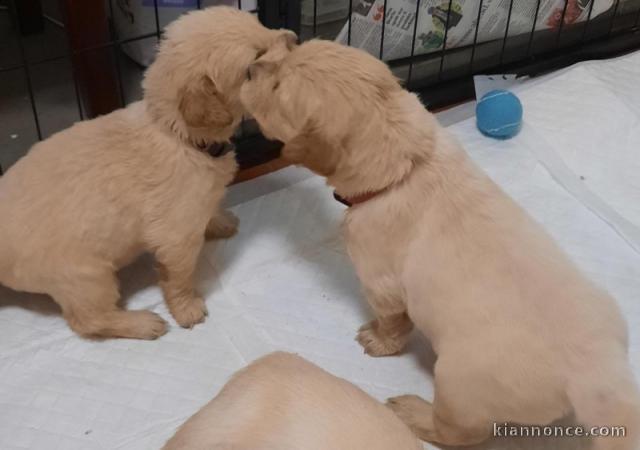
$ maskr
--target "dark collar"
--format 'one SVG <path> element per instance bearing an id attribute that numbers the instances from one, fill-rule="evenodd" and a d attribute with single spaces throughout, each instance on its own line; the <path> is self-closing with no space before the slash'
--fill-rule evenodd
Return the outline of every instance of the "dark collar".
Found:
<path id="1" fill-rule="evenodd" d="M 391 187 L 399 185 L 405 182 L 411 176 L 415 169 L 416 163 L 414 162 L 409 172 L 400 180 L 392 183 L 381 189 L 375 191 L 367 192 L 352 196 L 348 197 L 341 197 L 338 193 L 334 191 L 334 198 L 339 202 L 349 207 L 359 204 L 364 203 L 388 191 Z"/>
<path id="2" fill-rule="evenodd" d="M 341 197 L 338 193 L 334 191 L 334 198 L 339 202 L 349 207 L 359 204 L 363 203 L 385 192 L 388 188 L 384 188 L 384 189 L 372 192 L 368 192 L 350 197 Z"/>
<path id="3" fill-rule="evenodd" d="M 211 144 L 206 144 L 202 146 L 197 146 L 200 150 L 210 155 L 211 157 L 216 158 L 220 157 L 230 152 L 235 150 L 235 145 L 230 142 L 219 142 L 221 143 L 216 142 Z"/>

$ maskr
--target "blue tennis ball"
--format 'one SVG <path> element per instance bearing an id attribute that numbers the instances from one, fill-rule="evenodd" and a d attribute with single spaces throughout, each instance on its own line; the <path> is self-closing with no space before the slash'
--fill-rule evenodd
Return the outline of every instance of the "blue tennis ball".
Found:
<path id="1" fill-rule="evenodd" d="M 478 103 L 476 107 L 477 127 L 485 135 L 499 139 L 507 139 L 516 135 L 521 129 L 523 114 L 522 104 L 516 95 L 506 90 L 493 90 L 484 95 Z"/>

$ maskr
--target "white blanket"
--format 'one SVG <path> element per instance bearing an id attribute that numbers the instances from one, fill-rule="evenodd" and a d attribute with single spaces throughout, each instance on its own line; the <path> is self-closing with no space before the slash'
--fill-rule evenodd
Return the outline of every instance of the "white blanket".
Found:
<path id="1" fill-rule="evenodd" d="M 122 272 L 123 293 L 131 309 L 149 308 L 172 322 L 170 333 L 154 342 L 123 340 L 93 342 L 80 339 L 69 330 L 53 302 L 45 297 L 14 293 L 0 287 L 0 449 L 158 449 L 177 426 L 215 395 L 233 372 L 259 356 L 276 349 L 298 353 L 335 374 L 348 379 L 383 401 L 387 396 L 414 393 L 432 399 L 432 379 L 429 370 L 434 358 L 417 335 L 403 356 L 375 359 L 364 355 L 354 338 L 358 326 L 372 318 L 344 249 L 338 226 L 343 210 L 321 180 L 300 169 L 290 168 L 232 188 L 230 199 L 241 221 L 241 233 L 230 241 L 206 247 L 199 266 L 199 282 L 210 312 L 207 322 L 190 330 L 181 329 L 169 318 L 148 257 Z M 640 53 L 615 60 L 579 65 L 521 91 L 526 123 L 521 134 L 510 141 L 494 141 L 479 134 L 472 119 L 450 127 L 481 167 L 548 229 L 586 274 L 617 297 L 631 328 L 630 360 L 640 375 L 640 254 L 635 250 L 640 213 Z M 532 442 L 497 440 L 478 449 L 541 449 L 550 447 Z"/>

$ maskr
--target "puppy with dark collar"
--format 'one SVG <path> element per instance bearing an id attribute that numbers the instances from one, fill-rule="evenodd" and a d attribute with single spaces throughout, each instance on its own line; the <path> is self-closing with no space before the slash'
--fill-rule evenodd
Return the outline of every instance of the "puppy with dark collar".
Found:
<path id="1" fill-rule="evenodd" d="M 226 188 L 238 169 L 229 141 L 243 114 L 238 95 L 249 64 L 271 47 L 289 48 L 297 38 L 290 31 L 266 29 L 250 14 L 222 6 L 189 13 L 168 26 L 156 60 L 145 75 L 143 100 L 104 116 L 79 123 L 39 143 L 0 179 L 0 283 L 16 290 L 50 295 L 60 306 L 69 326 L 81 336 L 154 339 L 166 332 L 167 323 L 151 311 L 125 311 L 118 306 L 119 292 L 116 271 L 147 250 L 156 257 L 161 286 L 169 309 L 178 324 L 186 328 L 203 321 L 207 311 L 203 300 L 193 287 L 193 274 L 205 237 L 229 237 L 235 233 L 238 219 L 219 207 Z"/>

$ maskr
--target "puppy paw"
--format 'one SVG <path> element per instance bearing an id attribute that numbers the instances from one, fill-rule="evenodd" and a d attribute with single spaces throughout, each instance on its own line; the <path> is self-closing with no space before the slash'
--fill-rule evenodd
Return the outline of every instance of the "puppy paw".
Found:
<path id="1" fill-rule="evenodd" d="M 416 434 L 425 440 L 430 440 L 428 435 L 425 431 L 425 426 L 430 423 L 433 423 L 432 417 L 433 413 L 433 409 L 432 404 L 416 395 L 402 395 L 404 396 L 392 397 L 387 400 L 386 404 L 400 419 L 404 423 Z"/>
<path id="2" fill-rule="evenodd" d="M 171 301 L 169 307 L 171 314 L 180 326 L 186 328 L 191 328 L 195 325 L 204 321 L 208 313 L 204 300 L 198 296 Z"/>
<path id="3" fill-rule="evenodd" d="M 128 321 L 131 318 L 131 325 L 128 329 L 128 333 L 122 333 L 124 337 L 132 338 L 136 339 L 153 340 L 163 335 L 168 331 L 168 323 L 158 315 L 150 311 L 131 311 L 126 312 Z"/>
<path id="4" fill-rule="evenodd" d="M 228 210 L 223 210 L 211 219 L 207 227 L 205 235 L 206 239 L 225 239 L 233 236 L 238 232 L 239 221 L 238 217 Z"/>
<path id="5" fill-rule="evenodd" d="M 387 336 L 380 333 L 377 320 L 373 320 L 359 329 L 356 339 L 364 349 L 366 354 L 376 357 L 387 356 L 399 353 L 403 348 L 407 341 L 406 336 Z"/>

